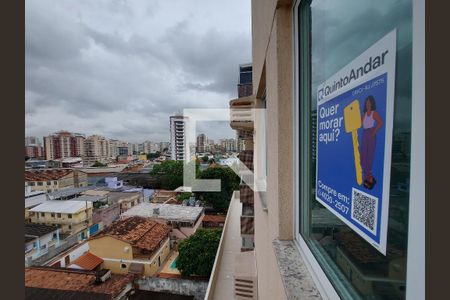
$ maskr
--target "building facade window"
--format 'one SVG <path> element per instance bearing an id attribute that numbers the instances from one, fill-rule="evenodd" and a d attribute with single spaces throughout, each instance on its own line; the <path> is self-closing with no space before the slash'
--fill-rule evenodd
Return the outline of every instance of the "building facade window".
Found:
<path id="1" fill-rule="evenodd" d="M 39 186 L 43 186 L 43 182 L 37 182 L 38 187 Z"/>
<path id="2" fill-rule="evenodd" d="M 72 219 L 70 218 L 72 218 L 72 214 L 68 214 L 68 218 Z"/>
<path id="3" fill-rule="evenodd" d="M 55 217 L 55 213 L 51 213 L 51 217 L 54 218 Z"/>
<path id="4" fill-rule="evenodd" d="M 41 214 L 41 217 L 45 217 L 45 213 L 43 211 Z"/>
<path id="5" fill-rule="evenodd" d="M 321 0 L 298 1 L 295 11 L 296 27 L 295 37 L 296 41 L 296 106 L 298 171 L 297 206 L 296 216 L 297 240 L 301 248 L 306 248 L 332 287 L 331 296 L 336 294 L 342 299 L 405 299 L 408 244 L 409 191 L 411 143 L 412 71 L 412 0 L 403 0 L 395 1 L 383 0 L 374 2 L 350 0 L 336 2 Z M 336 73 L 384 36 L 395 29 L 397 30 L 396 51 L 396 65 L 390 187 L 386 255 L 379 252 L 370 244 L 316 200 L 316 173 L 317 87 Z M 336 176 L 340 176 L 337 169 Z"/>
<path id="6" fill-rule="evenodd" d="M 61 218 L 61 213 L 57 213 L 57 217 L 60 218 Z"/>

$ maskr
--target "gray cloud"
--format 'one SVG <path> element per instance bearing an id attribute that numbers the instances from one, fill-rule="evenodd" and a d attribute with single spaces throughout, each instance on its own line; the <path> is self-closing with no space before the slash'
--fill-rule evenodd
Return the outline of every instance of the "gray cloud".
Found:
<path id="1" fill-rule="evenodd" d="M 26 49 L 25 54 L 26 74 L 25 78 L 26 134 L 41 137 L 57 130 L 64 129 L 89 134 L 98 133 L 106 136 L 130 141 L 159 140 L 169 140 L 169 115 L 187 108 L 227 107 L 229 99 L 235 97 L 239 63 L 251 62 L 250 11 L 250 1 L 228 1 L 226 6 L 222 3 L 203 0 L 145 1 L 71 1 L 43 0 L 26 2 Z M 210 126 L 207 134 L 215 138 L 235 136 L 227 124 L 221 126 Z M 211 18 L 204 17 L 211 13 Z"/>

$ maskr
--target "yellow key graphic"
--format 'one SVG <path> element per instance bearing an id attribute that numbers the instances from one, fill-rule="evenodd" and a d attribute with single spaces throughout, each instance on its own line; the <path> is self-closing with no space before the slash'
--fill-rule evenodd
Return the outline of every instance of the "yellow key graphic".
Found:
<path id="1" fill-rule="evenodd" d="M 356 173 L 356 177 L 358 185 L 362 185 L 362 170 L 361 165 L 357 130 L 361 127 L 361 115 L 359 101 L 355 100 L 344 108 L 344 119 L 345 131 L 348 133 L 352 133 L 353 146 L 355 169 Z"/>

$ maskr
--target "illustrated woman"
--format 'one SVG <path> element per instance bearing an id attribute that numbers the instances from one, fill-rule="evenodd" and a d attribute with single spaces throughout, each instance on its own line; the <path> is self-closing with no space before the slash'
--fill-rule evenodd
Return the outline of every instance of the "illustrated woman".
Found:
<path id="1" fill-rule="evenodd" d="M 361 147 L 361 162 L 363 171 L 364 181 L 364 186 L 369 189 L 372 189 L 376 182 L 376 181 L 373 175 L 372 168 L 374 159 L 376 143 L 376 134 L 383 124 L 383 122 L 380 116 L 376 110 L 376 103 L 374 97 L 370 95 L 365 99 L 364 108 L 364 112 L 362 116 L 362 123 L 363 131 Z"/>

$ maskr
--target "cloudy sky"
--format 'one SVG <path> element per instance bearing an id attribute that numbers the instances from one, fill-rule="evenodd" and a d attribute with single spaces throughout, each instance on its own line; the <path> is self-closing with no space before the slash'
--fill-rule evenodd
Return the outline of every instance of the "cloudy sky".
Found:
<path id="1" fill-rule="evenodd" d="M 61 129 L 88 134 L 97 134 L 133 142 L 141 142 L 145 140 L 169 141 L 169 116 L 186 108 L 226 108 L 230 99 L 237 97 L 238 64 L 251 62 L 251 25 L 250 0 L 94 0 L 28 0 L 25 5 L 26 29 L 26 88 L 25 92 L 26 122 L 26 135 L 41 137 Z M 236 135 L 227 124 L 218 122 L 210 124 L 199 124 L 198 132 L 203 132 L 215 139 Z"/>

